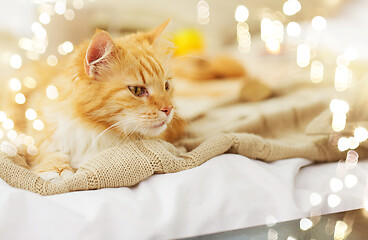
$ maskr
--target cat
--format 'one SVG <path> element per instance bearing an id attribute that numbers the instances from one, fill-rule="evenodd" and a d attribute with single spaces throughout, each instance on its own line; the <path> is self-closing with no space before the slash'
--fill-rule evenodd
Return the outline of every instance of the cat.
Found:
<path id="1" fill-rule="evenodd" d="M 32 171 L 47 180 L 59 181 L 70 176 L 86 161 L 103 150 L 128 141 L 149 138 L 161 139 L 172 142 L 184 133 L 184 120 L 176 115 L 172 100 L 173 94 L 169 65 L 174 48 L 170 42 L 162 38 L 161 34 L 169 22 L 168 20 L 149 32 L 139 32 L 118 38 L 113 38 L 105 31 L 97 30 L 91 41 L 87 41 L 79 46 L 71 56 L 67 56 L 65 62 L 69 63 L 69 68 L 63 67 L 63 63 L 58 64 L 62 67 L 52 73 L 51 79 L 46 80 L 46 84 L 52 84 L 56 86 L 59 92 L 59 97 L 55 100 L 46 99 L 45 94 L 37 92 L 30 95 L 33 106 L 38 106 L 39 118 L 45 122 L 45 129 L 37 134 L 33 132 L 27 134 L 35 136 L 39 152 L 33 156 L 27 156 L 27 161 Z"/>

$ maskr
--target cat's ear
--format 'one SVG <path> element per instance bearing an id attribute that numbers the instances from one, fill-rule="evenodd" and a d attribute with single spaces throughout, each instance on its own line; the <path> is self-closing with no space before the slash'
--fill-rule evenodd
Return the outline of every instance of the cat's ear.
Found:
<path id="1" fill-rule="evenodd" d="M 163 31 L 164 31 L 170 21 L 170 19 L 168 19 L 159 26 L 147 33 L 147 37 L 150 43 L 154 43 L 156 39 L 158 39 Z"/>
<path id="2" fill-rule="evenodd" d="M 86 72 L 88 76 L 93 76 L 97 74 L 105 67 L 107 67 L 108 63 L 107 59 L 112 52 L 114 47 L 114 43 L 112 37 L 108 33 L 104 31 L 98 30 L 90 43 L 85 55 L 84 66 Z"/>

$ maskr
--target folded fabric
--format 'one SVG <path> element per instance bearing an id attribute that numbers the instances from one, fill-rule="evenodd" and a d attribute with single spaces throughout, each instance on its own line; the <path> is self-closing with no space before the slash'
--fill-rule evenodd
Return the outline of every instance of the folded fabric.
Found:
<path id="1" fill-rule="evenodd" d="M 0 177 L 10 185 L 44 195 L 58 194 L 72 191 L 132 186 L 154 174 L 171 173 L 189 169 L 200 165 L 211 158 L 227 152 L 240 154 L 255 159 L 263 160 L 268 162 L 280 159 L 299 157 L 305 158 L 320 162 L 335 161 L 345 158 L 345 153 L 338 151 L 336 144 L 331 140 L 328 132 L 319 133 L 319 127 L 331 124 L 317 121 L 326 121 L 326 118 L 315 118 L 328 108 L 329 102 L 334 93 L 332 88 L 307 88 L 287 93 L 262 102 L 254 103 L 246 103 L 236 102 L 216 107 L 205 112 L 188 123 L 186 135 L 180 140 L 173 144 L 159 140 L 145 140 L 128 142 L 102 152 L 83 164 L 74 175 L 61 182 L 52 182 L 44 180 L 30 171 L 24 159 L 20 156 L 8 157 L 3 153 L 0 154 Z M 359 155 L 368 156 L 366 148 L 359 148 Z M 315 127 L 318 131 L 313 131 Z"/>

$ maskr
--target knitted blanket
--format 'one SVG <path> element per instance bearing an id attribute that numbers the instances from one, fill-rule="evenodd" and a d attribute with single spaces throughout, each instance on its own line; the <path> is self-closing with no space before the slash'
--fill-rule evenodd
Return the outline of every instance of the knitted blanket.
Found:
<path id="1" fill-rule="evenodd" d="M 327 126 L 331 123 L 316 117 L 328 108 L 333 92 L 330 88 L 309 88 L 278 95 L 268 100 L 256 103 L 248 103 L 234 102 L 215 107 L 195 117 L 188 123 L 186 135 L 180 140 L 174 144 L 159 140 L 145 140 L 128 142 L 102 152 L 83 164 L 74 175 L 61 182 L 52 182 L 44 180 L 30 171 L 24 159 L 19 156 L 7 157 L 4 153 L 0 153 L 0 177 L 11 186 L 28 190 L 43 195 L 50 195 L 82 190 L 98 189 L 112 187 L 128 187 L 136 184 L 154 174 L 172 173 L 196 167 L 213 157 L 226 153 L 237 153 L 253 159 L 257 159 L 269 162 L 281 159 L 297 157 L 307 158 L 319 162 L 335 161 L 344 158 L 345 154 L 338 151 L 336 146 L 330 138 L 329 129 L 321 129 L 321 126 Z M 367 157 L 367 151 L 362 147 L 360 154 Z"/>

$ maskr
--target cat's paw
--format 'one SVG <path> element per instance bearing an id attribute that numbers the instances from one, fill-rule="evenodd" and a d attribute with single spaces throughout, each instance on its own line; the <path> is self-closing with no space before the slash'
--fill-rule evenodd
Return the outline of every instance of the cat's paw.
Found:
<path id="1" fill-rule="evenodd" d="M 74 173 L 73 171 L 66 169 L 65 169 L 60 173 L 59 173 L 55 171 L 48 171 L 39 173 L 38 175 L 42 178 L 47 181 L 54 182 L 59 182 L 73 175 Z"/>

